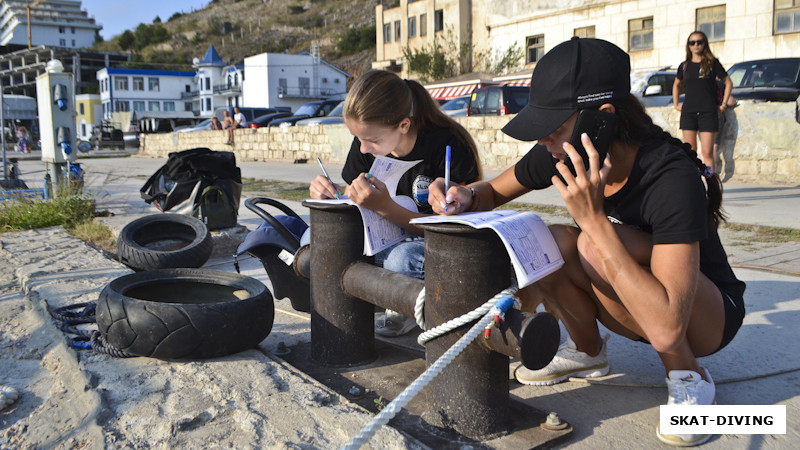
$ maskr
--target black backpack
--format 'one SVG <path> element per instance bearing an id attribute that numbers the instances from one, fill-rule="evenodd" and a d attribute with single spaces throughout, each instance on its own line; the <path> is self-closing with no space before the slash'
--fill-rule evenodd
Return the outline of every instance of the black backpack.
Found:
<path id="1" fill-rule="evenodd" d="M 154 204 L 160 211 L 186 214 L 199 218 L 205 222 L 210 230 L 235 226 L 237 217 L 242 187 L 240 170 L 236 165 L 235 155 L 231 152 L 213 151 L 207 148 L 198 148 L 170 153 L 167 162 L 149 178 L 139 191 L 145 202 Z"/>

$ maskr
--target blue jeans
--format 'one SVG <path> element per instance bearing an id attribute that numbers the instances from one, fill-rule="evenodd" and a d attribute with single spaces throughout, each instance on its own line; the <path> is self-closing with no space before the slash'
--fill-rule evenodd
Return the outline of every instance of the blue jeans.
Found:
<path id="1" fill-rule="evenodd" d="M 388 270 L 419 279 L 424 279 L 424 239 L 420 237 L 416 237 L 401 242 L 380 252 L 375 255 L 375 260 L 376 264 Z"/>

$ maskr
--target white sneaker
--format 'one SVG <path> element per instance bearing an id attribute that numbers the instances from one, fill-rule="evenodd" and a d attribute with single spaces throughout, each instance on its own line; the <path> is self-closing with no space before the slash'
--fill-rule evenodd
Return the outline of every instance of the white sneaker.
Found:
<path id="1" fill-rule="evenodd" d="M 666 380 L 669 394 L 668 405 L 711 405 L 715 403 L 715 385 L 707 369 L 703 368 L 705 379 L 698 373 L 688 370 L 676 370 L 670 371 Z M 711 434 L 701 434 L 695 435 L 691 434 L 673 435 L 661 434 L 659 426 L 657 426 L 657 436 L 662 442 L 676 446 L 695 446 L 703 443 L 710 439 Z"/>
<path id="2" fill-rule="evenodd" d="M 588 378 L 604 376 L 609 372 L 609 367 L 606 343 L 610 335 L 606 335 L 603 339 L 603 345 L 598 355 L 594 356 L 578 351 L 574 342 L 569 336 L 566 342 L 560 345 L 558 350 L 552 361 L 544 368 L 537 370 L 531 370 L 520 364 L 515 371 L 515 377 L 520 383 L 530 385 L 552 385 L 563 381 L 570 377 Z"/>
<path id="3" fill-rule="evenodd" d="M 12 404 L 18 399 L 19 395 L 17 391 L 14 388 L 6 386 L 0 386 L 0 410 L 4 409 L 8 406 Z"/>
<path id="4" fill-rule="evenodd" d="M 378 316 L 375 320 L 375 333 L 387 337 L 395 337 L 404 335 L 413 330 L 417 325 L 415 319 L 406 317 L 394 311 L 387 309 L 385 313 Z"/>

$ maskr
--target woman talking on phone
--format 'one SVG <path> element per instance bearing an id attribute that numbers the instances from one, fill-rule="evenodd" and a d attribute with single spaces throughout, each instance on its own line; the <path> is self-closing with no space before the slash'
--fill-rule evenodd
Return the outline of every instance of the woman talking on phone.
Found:
<path id="1" fill-rule="evenodd" d="M 562 322 L 570 335 L 549 365 L 538 371 L 519 366 L 514 375 L 523 384 L 549 385 L 574 377 L 599 377 L 609 372 L 606 338 L 601 337 L 597 321 L 618 335 L 653 346 L 665 368 L 670 404 L 713 404 L 716 390 L 709 372 L 695 359 L 717 352 L 728 344 L 742 324 L 744 283 L 735 278 L 716 230 L 721 219 L 721 185 L 717 175 L 709 174 L 691 149 L 656 126 L 630 91 L 628 54 L 604 40 L 575 38 L 552 48 L 537 64 L 532 75 L 529 104 L 502 129 L 507 134 L 522 141 L 539 141 L 519 162 L 492 180 L 445 188 L 442 178 L 431 184 L 429 201 L 438 214 L 455 214 L 467 211 L 490 210 L 532 190 L 556 186 L 577 226 L 557 225 L 549 226 L 566 263 L 561 269 L 518 292 L 525 309 L 532 309 L 539 301 Z M 657 431 L 660 440 L 675 445 L 695 445 L 705 441 L 708 435 L 664 435 Z M 585 156 L 575 149 L 585 147 Z"/>
<path id="2" fill-rule="evenodd" d="M 675 109 L 681 112 L 680 123 L 684 141 L 689 143 L 696 152 L 698 132 L 700 136 L 700 153 L 702 161 L 708 166 L 710 171 L 716 173 L 714 147 L 715 135 L 719 130 L 719 116 L 727 109 L 732 87 L 732 83 L 726 71 L 710 50 L 707 36 L 701 31 L 694 31 L 689 35 L 686 45 L 686 60 L 679 65 L 673 87 L 673 102 Z M 682 85 L 685 92 L 683 105 L 678 103 Z M 720 93 L 717 83 L 717 79 L 724 81 L 724 91 Z"/>

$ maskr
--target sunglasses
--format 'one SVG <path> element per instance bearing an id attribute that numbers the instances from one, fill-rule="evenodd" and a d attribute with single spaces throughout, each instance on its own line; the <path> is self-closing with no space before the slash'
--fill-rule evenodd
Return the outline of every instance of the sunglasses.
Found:
<path id="1" fill-rule="evenodd" d="M 705 44 L 705 40 L 701 40 L 703 39 L 699 40 L 689 40 L 688 43 L 691 46 L 697 45 L 701 45 Z"/>

